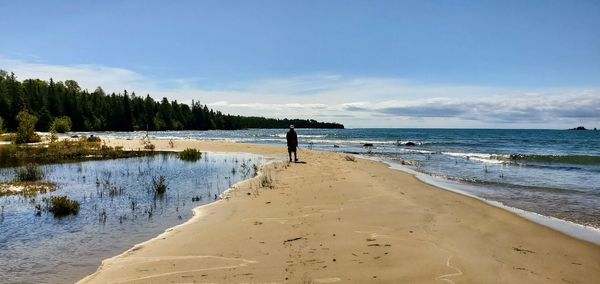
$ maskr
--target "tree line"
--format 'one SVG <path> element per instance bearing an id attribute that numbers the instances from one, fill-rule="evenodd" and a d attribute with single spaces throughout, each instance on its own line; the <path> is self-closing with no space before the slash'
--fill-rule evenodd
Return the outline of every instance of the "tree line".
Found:
<path id="1" fill-rule="evenodd" d="M 0 70 L 0 122 L 7 131 L 14 131 L 18 126 L 17 115 L 23 110 L 38 118 L 35 127 L 36 131 L 48 131 L 55 118 L 70 118 L 72 131 L 96 131 L 173 130 L 213 130 L 217 129 L 228 130 L 255 128 L 287 128 L 291 124 L 299 128 L 343 128 L 343 124 L 335 123 L 319 122 L 315 120 L 297 119 L 279 119 L 260 117 L 252 117 L 226 114 L 209 108 L 196 101 L 192 101 L 191 105 L 180 103 L 175 100 L 170 101 L 166 98 L 156 102 L 150 95 L 142 96 L 137 96 L 134 92 L 130 93 L 126 90 L 118 94 L 113 93 L 107 94 L 100 86 L 92 92 L 81 88 L 76 81 L 70 80 L 54 82 L 52 78 L 48 81 L 37 79 L 27 79 L 20 82 L 13 73 L 9 74 L 5 71 Z"/>

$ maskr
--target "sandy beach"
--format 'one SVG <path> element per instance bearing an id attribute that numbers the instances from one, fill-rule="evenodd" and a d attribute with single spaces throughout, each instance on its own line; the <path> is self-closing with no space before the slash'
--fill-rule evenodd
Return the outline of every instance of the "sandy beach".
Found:
<path id="1" fill-rule="evenodd" d="M 596 283 L 600 277 L 600 246 L 576 239 L 475 199 L 437 188 L 417 180 L 413 175 L 390 169 L 383 163 L 360 159 L 347 160 L 343 154 L 303 150 L 298 153 L 305 164 L 299 164 L 276 161 L 263 168 L 260 176 L 237 185 L 220 201 L 195 209 L 195 217 L 183 224 L 118 256 L 105 260 L 97 272 L 79 281 L 86 283 L 365 283 Z M 276 146 L 200 141 L 175 141 L 172 149 L 166 140 L 153 141 L 158 150 L 181 150 L 190 146 L 202 151 L 225 152 L 246 152 L 287 159 L 285 148 Z M 141 147 L 139 141 L 123 140 L 109 143 L 135 149 Z M 271 182 L 265 181 L 263 177 L 270 177 Z"/>

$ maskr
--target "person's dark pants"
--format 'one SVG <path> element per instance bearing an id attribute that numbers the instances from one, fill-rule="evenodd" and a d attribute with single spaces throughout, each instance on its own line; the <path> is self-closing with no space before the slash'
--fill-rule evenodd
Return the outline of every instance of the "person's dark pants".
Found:
<path id="1" fill-rule="evenodd" d="M 292 159 L 292 151 L 294 154 L 294 161 L 298 161 L 297 156 L 297 148 L 295 147 L 288 147 L 289 160 L 291 163 Z"/>

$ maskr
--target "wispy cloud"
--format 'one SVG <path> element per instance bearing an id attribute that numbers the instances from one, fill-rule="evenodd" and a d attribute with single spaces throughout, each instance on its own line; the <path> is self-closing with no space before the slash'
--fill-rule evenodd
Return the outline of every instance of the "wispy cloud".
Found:
<path id="1" fill-rule="evenodd" d="M 0 56 L 0 69 L 15 72 L 21 79 L 32 78 L 63 80 L 72 79 L 78 81 L 82 87 L 92 90 L 101 85 L 107 92 L 119 92 L 125 89 L 141 94 L 148 93 L 156 98 L 166 97 L 184 102 L 199 101 L 224 112 L 245 115 L 310 118 L 331 121 L 339 121 L 353 127 L 534 127 L 563 128 L 583 124 L 597 127 L 600 122 L 600 88 L 566 88 L 520 89 L 484 86 L 425 84 L 396 78 L 348 77 L 336 74 L 321 74 L 268 79 L 249 82 L 232 82 L 219 89 L 198 88 L 196 82 L 201 78 L 168 78 L 160 82 L 129 69 L 95 65 L 55 65 L 11 59 Z"/>

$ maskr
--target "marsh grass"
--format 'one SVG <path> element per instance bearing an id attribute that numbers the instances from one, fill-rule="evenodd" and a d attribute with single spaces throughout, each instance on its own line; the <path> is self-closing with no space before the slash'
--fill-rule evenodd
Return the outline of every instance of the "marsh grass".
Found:
<path id="1" fill-rule="evenodd" d="M 108 189 L 108 196 L 112 198 L 123 194 L 124 190 L 122 187 L 119 187 L 113 186 Z"/>
<path id="2" fill-rule="evenodd" d="M 259 167 L 255 164 L 252 165 L 253 173 L 253 177 L 257 176 L 259 171 Z"/>
<path id="3" fill-rule="evenodd" d="M 163 193 L 166 193 L 168 187 L 167 186 L 166 180 L 165 176 L 160 175 L 160 176 L 152 178 L 152 184 L 153 192 L 154 192 L 156 196 L 161 196 L 165 194 Z"/>
<path id="4" fill-rule="evenodd" d="M 196 161 L 201 159 L 202 157 L 202 153 L 196 149 L 194 148 L 187 148 L 177 154 L 178 158 L 185 161 Z"/>
<path id="5" fill-rule="evenodd" d="M 16 166 L 27 162 L 48 163 L 56 163 L 85 160 L 111 159 L 148 156 L 154 155 L 154 152 L 142 151 L 126 151 L 121 147 L 111 147 L 106 145 L 102 145 L 100 141 L 89 141 L 85 137 L 75 140 L 69 139 L 51 142 L 43 146 L 38 145 L 34 146 L 15 146 L 13 145 L 0 147 L 0 166 Z"/>
<path id="6" fill-rule="evenodd" d="M 20 182 L 32 182 L 39 181 L 45 178 L 45 174 L 44 172 L 38 165 L 31 163 L 28 164 L 22 167 L 15 169 L 15 181 Z"/>
<path id="7" fill-rule="evenodd" d="M 104 224 L 106 223 L 108 216 L 106 211 L 107 210 L 103 208 L 99 213 L 99 223 Z"/>
<path id="8" fill-rule="evenodd" d="M 55 215 L 53 216 L 58 218 L 70 215 L 77 215 L 79 211 L 80 205 L 78 201 L 72 200 L 65 196 L 52 196 L 49 200 L 50 208 L 49 206 L 49 211 Z"/>

